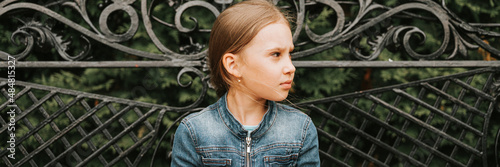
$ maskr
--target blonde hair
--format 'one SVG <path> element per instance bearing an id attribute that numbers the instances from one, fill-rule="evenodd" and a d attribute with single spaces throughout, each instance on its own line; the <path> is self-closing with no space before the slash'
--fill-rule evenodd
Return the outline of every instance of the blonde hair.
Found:
<path id="1" fill-rule="evenodd" d="M 282 21 L 286 23 L 290 26 L 286 16 L 282 13 L 278 7 L 267 1 L 263 0 L 249 0 L 241 2 L 226 9 L 219 15 L 215 21 L 210 34 L 208 56 L 210 71 L 210 82 L 216 91 L 218 96 L 222 96 L 228 91 L 230 86 L 232 83 L 231 76 L 224 67 L 222 59 L 223 55 L 227 53 L 231 53 L 236 54 L 244 48 L 257 34 L 261 29 L 270 24 Z"/>

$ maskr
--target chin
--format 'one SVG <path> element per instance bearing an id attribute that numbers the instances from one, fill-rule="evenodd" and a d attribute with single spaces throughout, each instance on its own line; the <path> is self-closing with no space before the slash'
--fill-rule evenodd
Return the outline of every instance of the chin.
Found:
<path id="1" fill-rule="evenodd" d="M 288 95 L 288 92 L 284 93 L 282 93 L 277 95 L 270 99 L 268 100 L 277 101 L 282 101 L 286 99 Z"/>

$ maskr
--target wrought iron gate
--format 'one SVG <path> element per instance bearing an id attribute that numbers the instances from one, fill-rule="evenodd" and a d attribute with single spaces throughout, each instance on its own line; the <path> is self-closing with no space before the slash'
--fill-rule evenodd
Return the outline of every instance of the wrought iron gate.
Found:
<path id="1" fill-rule="evenodd" d="M 198 35 L 210 32 L 208 28 L 200 26 L 203 18 L 190 18 L 192 27 L 185 26 L 187 16 L 182 15 L 192 9 L 204 9 L 214 18 L 234 1 L 230 0 L 198 1 L 170 0 L 166 1 L 132 0 L 99 1 L 69 0 L 43 2 L 5 0 L 0 3 L 0 23 L 13 42 L 25 47 L 15 53 L 8 47 L 0 49 L 0 67 L 4 77 L 0 79 L 1 92 L 0 105 L 0 164 L 10 166 L 145 166 L 168 162 L 168 153 L 176 125 L 186 115 L 200 110 L 210 88 L 206 62 L 206 42 Z M 435 166 L 439 165 L 456 166 L 487 166 L 498 165 L 498 135 L 498 122 L 491 119 L 498 118 L 498 95 L 500 91 L 500 62 L 475 59 L 470 55 L 470 51 L 479 49 L 496 59 L 500 58 L 499 44 L 490 44 L 483 39 L 499 40 L 498 23 L 468 23 L 448 9 L 445 3 L 428 0 L 404 1 L 388 7 L 370 0 L 348 1 L 320 0 L 300 0 L 282 1 L 274 0 L 282 8 L 291 10 L 295 17 L 293 38 L 298 50 L 292 54 L 296 68 L 441 68 L 464 67 L 472 70 L 464 72 L 337 95 L 292 104 L 312 117 L 318 129 L 322 166 Z M 201 91 L 197 100 L 183 107 L 154 104 L 15 80 L 19 73 L 14 74 L 18 69 L 35 70 L 39 68 L 116 68 L 178 68 L 177 81 L 180 86 L 190 86 L 181 82 L 181 76 L 191 74 L 201 80 Z M 405 25 L 412 19 L 422 20 L 427 24 L 436 24 L 443 38 L 431 53 L 420 53 L 413 38 L 419 38 L 421 44 L 427 40 L 426 32 L 415 25 Z M 318 9 L 329 9 L 335 17 L 332 30 L 318 35 L 308 26 L 308 21 L 318 16 Z M 136 50 L 132 45 L 139 32 L 153 43 L 156 51 Z M 318 53 L 324 53 L 336 48 L 349 50 L 342 60 L 320 59 L 313 57 Z M 111 23 L 116 12 L 122 12 L 128 19 L 128 27 L 120 33 L 115 32 Z M 184 41 L 178 41 L 173 49 L 160 34 L 175 30 Z M 107 51 L 95 49 L 109 48 L 135 57 L 129 59 L 108 57 L 101 55 Z M 380 56 L 388 51 L 404 55 L 402 60 L 384 60 Z M 38 58 L 46 48 L 54 49 L 58 57 L 51 59 Z M 81 35 L 65 39 L 64 34 L 68 31 L 74 31 Z M 123 147 L 118 143 L 126 141 L 134 143 Z M 349 10 L 356 9 L 355 15 L 346 16 Z M 158 26 L 167 27 L 169 31 L 159 31 Z M 92 9 L 88 5 L 98 5 L 98 12 Z M 74 43 L 78 43 L 78 48 L 69 48 Z M 16 27 L 9 31 L 8 27 Z"/>

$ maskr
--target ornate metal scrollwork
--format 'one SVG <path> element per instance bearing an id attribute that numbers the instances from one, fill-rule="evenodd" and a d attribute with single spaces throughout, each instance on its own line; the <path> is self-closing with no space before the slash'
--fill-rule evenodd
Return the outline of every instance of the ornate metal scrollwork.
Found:
<path id="1" fill-rule="evenodd" d="M 356 2 L 321 0 L 312 1 L 299 0 L 288 2 L 294 7 L 287 7 L 295 10 L 295 21 L 297 25 L 294 29 L 293 39 L 297 44 L 305 41 L 299 41 L 299 35 L 303 33 L 308 37 L 309 42 L 317 43 L 319 46 L 293 53 L 294 58 L 306 57 L 343 43 L 348 44 L 354 57 L 360 60 L 375 60 L 386 47 L 391 46 L 399 48 L 414 59 L 436 59 L 448 50 L 452 50 L 447 59 L 452 59 L 458 54 L 467 55 L 467 50 L 481 47 L 500 59 L 500 51 L 482 41 L 480 36 L 495 37 L 500 37 L 500 33 L 481 29 L 481 24 L 472 25 L 462 20 L 446 7 L 445 3 L 439 4 L 430 0 L 420 0 L 403 4 L 393 7 L 389 7 L 367 0 L 360 0 Z M 165 46 L 160 35 L 153 31 L 153 22 L 168 27 L 188 36 L 193 36 L 193 32 L 210 32 L 210 29 L 200 29 L 198 21 L 203 18 L 189 17 L 195 27 L 187 28 L 182 24 L 183 14 L 190 8 L 202 8 L 207 10 L 216 17 L 223 10 L 233 1 L 215 1 L 211 2 L 201 1 L 168 1 L 166 5 L 161 2 L 144 0 L 137 2 L 135 0 L 117 1 L 106 3 L 98 18 L 93 18 L 89 15 L 86 0 L 80 1 L 66 1 L 50 4 L 50 6 L 59 5 L 63 7 L 67 6 L 78 12 L 87 25 L 80 25 L 75 21 L 70 20 L 53 10 L 47 5 L 40 5 L 26 2 L 8 1 L 0 3 L 0 17 L 5 16 L 9 17 L 9 12 L 22 9 L 27 10 L 33 10 L 48 16 L 78 31 L 84 35 L 83 39 L 87 41 L 91 39 L 126 53 L 147 58 L 161 60 L 201 60 L 206 54 L 202 47 L 207 46 L 203 43 L 194 41 L 190 38 L 192 47 L 197 47 L 196 51 L 184 52 L 184 50 L 179 53 Z M 418 19 L 430 19 L 425 17 L 414 14 L 410 10 L 424 11 L 432 14 L 433 20 L 438 22 L 442 27 L 443 38 L 440 47 L 431 53 L 425 54 L 417 52 L 410 44 L 410 39 L 416 36 L 421 36 L 420 45 L 426 41 L 426 33 L 417 27 L 406 25 L 394 25 L 388 24 L 385 31 L 375 32 L 370 32 L 369 28 L 388 21 L 392 18 L 398 16 L 409 16 Z M 17 31 L 12 34 L 12 38 L 21 34 L 25 35 L 25 41 L 31 41 L 33 33 L 25 33 L 27 27 L 37 32 L 39 37 L 45 37 L 65 60 L 74 61 L 83 59 L 88 56 L 90 45 L 86 49 L 76 56 L 70 56 L 65 53 L 65 43 L 60 41 L 55 33 L 51 32 L 49 27 L 37 21 L 30 21 L 19 27 Z M 307 6 L 321 5 L 333 10 L 336 15 L 335 25 L 332 30 L 320 35 L 312 31 L 306 21 L 309 12 Z M 156 53 L 138 50 L 122 44 L 124 42 L 133 42 L 132 38 L 136 33 L 141 25 L 144 28 L 150 39 L 161 53 Z M 123 11 L 128 15 L 130 25 L 127 31 L 121 34 L 113 33 L 108 26 L 108 21 L 112 12 Z M 159 5 L 165 5 L 176 10 L 171 24 L 162 17 L 153 15 L 153 10 Z M 359 39 L 363 33 L 371 34 L 372 38 L 369 42 L 372 51 L 369 55 L 359 52 Z M 342 5 L 359 5 L 357 15 L 351 19 L 347 19 Z M 29 42 L 25 44 L 28 48 L 22 53 L 17 58 L 25 58 L 33 46 Z M 381 10 L 385 11 L 375 17 L 369 18 L 370 13 Z M 98 28 L 92 21 L 98 19 Z M 140 10 L 135 4 L 140 3 Z M 139 23 L 141 18 L 143 25 Z M 183 46 L 187 49 L 191 46 Z"/>
<path id="2" fill-rule="evenodd" d="M 186 74 L 191 73 L 195 75 L 195 77 L 199 77 L 202 81 L 202 85 L 203 85 L 201 93 L 197 100 L 193 103 L 188 106 L 185 107 L 188 108 L 193 108 L 198 106 L 203 100 L 209 87 L 209 81 L 208 83 L 209 77 L 210 76 L 204 76 L 203 72 L 195 68 L 191 67 L 185 67 L 178 73 L 177 78 L 177 82 L 180 86 L 185 87 L 191 86 L 192 82 L 191 80 L 190 82 L 185 84 L 181 83 L 180 79 L 182 75 Z"/>
<path id="3" fill-rule="evenodd" d="M 50 29 L 39 22 L 34 21 L 30 21 L 25 23 L 25 25 L 19 28 L 13 33 L 10 40 L 14 43 L 19 40 L 24 39 L 23 45 L 26 46 L 25 50 L 21 53 L 12 56 L 18 59 L 23 59 L 32 51 L 35 42 L 40 46 L 49 45 L 55 48 L 60 56 L 66 60 L 71 61 L 76 61 L 81 60 L 87 57 L 89 53 L 91 47 L 90 42 L 84 35 L 80 37 L 88 44 L 81 47 L 84 49 L 78 55 L 72 56 L 67 53 L 68 47 L 70 41 L 65 40 L 59 35 L 51 31 Z M 7 60 L 7 57 L 2 56 L 1 59 Z"/>
<path id="4" fill-rule="evenodd" d="M 453 13 L 446 8 L 444 1 L 441 5 L 430 0 L 421 0 L 409 3 L 405 3 L 395 7 L 388 7 L 375 3 L 370 0 L 359 0 L 359 9 L 353 21 L 345 24 L 344 12 L 338 4 L 347 2 L 325 1 L 310 2 L 307 4 L 316 4 L 316 2 L 324 4 L 334 10 L 338 18 L 334 29 L 327 33 L 320 35 L 313 33 L 306 24 L 305 29 L 307 35 L 311 41 L 322 44 L 316 47 L 302 51 L 297 52 L 293 54 L 294 58 L 305 57 L 322 51 L 345 42 L 347 42 L 354 57 L 360 60 L 375 60 L 387 46 L 401 47 L 408 55 L 415 59 L 435 59 L 444 54 L 446 50 L 453 50 L 446 59 L 452 59 L 458 54 L 467 56 L 467 49 L 476 49 L 480 46 L 497 57 L 500 57 L 499 50 L 490 46 L 482 41 L 479 36 L 500 37 L 500 33 L 484 30 L 473 26 L 461 20 Z M 398 15 L 413 16 L 416 18 L 425 18 L 412 13 L 408 10 L 420 10 L 428 12 L 432 14 L 442 26 L 443 32 L 443 38 L 440 47 L 432 53 L 426 54 L 418 53 L 410 44 L 410 39 L 414 36 L 422 36 L 420 44 L 424 44 L 426 40 L 426 33 L 417 27 L 413 26 L 397 25 L 391 25 L 386 27 L 386 32 L 370 32 L 369 28 L 373 27 L 389 19 Z M 372 51 L 370 55 L 363 55 L 359 50 L 360 34 L 365 33 L 371 34 L 374 37 L 368 42 Z M 376 10 L 383 10 L 386 11 L 372 18 L 366 18 L 369 14 Z M 297 19 L 305 18 L 305 12 L 297 12 Z M 299 9 L 303 9 L 303 3 L 299 3 Z M 471 42 L 464 39 L 465 38 L 470 38 Z M 298 24 L 304 21 L 297 20 Z M 477 45 L 471 43 L 473 40 Z M 295 35 L 301 32 L 296 31 Z M 478 23 L 476 26 L 482 25 Z M 465 33 L 465 37 L 461 35 Z"/>

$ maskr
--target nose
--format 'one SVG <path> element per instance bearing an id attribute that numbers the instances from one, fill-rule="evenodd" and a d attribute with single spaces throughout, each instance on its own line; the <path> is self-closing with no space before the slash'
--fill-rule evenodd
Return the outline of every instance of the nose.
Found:
<path id="1" fill-rule="evenodd" d="M 286 74 L 294 74 L 294 73 L 296 69 L 294 65 L 293 64 L 291 59 L 287 59 L 283 69 L 283 73 Z"/>

